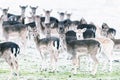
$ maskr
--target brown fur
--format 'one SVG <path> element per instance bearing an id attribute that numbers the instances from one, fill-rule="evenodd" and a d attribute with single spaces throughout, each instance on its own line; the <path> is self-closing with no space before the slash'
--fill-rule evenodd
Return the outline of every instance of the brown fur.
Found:
<path id="1" fill-rule="evenodd" d="M 77 68 L 79 68 L 80 64 L 80 58 L 81 56 L 90 55 L 90 56 L 95 63 L 93 67 L 92 74 L 95 75 L 97 71 L 98 61 L 96 57 L 96 56 L 98 53 L 100 49 L 100 43 L 98 41 L 90 39 L 85 39 L 87 40 L 74 40 L 67 43 L 67 52 L 71 54 L 72 54 L 73 58 L 72 60 L 73 62 L 74 68 L 74 72 L 72 73 L 76 74 L 77 72 Z"/>
<path id="2" fill-rule="evenodd" d="M 46 57 L 45 59 L 46 53 L 49 54 L 50 54 L 50 63 L 52 67 L 52 70 L 55 70 L 54 66 L 55 67 L 54 63 L 55 64 L 57 61 L 57 55 L 58 57 L 57 49 L 54 48 L 52 39 L 50 38 L 46 38 L 40 39 L 40 35 L 36 32 L 35 31 L 34 38 L 34 42 L 35 40 L 37 50 L 39 51 L 42 59 L 42 63 L 45 64 L 44 61 L 45 63 Z"/>
<path id="3" fill-rule="evenodd" d="M 2 56 L 1 57 L 5 59 L 5 60 L 9 65 L 11 69 L 11 73 L 10 74 L 9 79 L 11 79 L 14 72 L 18 77 L 18 62 L 14 55 L 12 54 L 10 49 L 8 49 L 4 51 Z"/>

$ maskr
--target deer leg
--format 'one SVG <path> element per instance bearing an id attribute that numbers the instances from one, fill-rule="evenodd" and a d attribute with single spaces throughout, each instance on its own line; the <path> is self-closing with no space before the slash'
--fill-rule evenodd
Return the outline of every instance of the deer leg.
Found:
<path id="1" fill-rule="evenodd" d="M 109 62 L 109 70 L 111 73 L 112 69 L 112 62 L 113 60 L 112 51 L 108 53 L 110 55 L 107 55 Z"/>
<path id="2" fill-rule="evenodd" d="M 19 78 L 19 70 L 18 67 L 19 69 L 18 63 L 17 59 L 16 61 L 15 59 L 14 62 L 15 74 L 17 77 L 18 80 Z"/>
<path id="3" fill-rule="evenodd" d="M 76 62 L 76 68 L 79 69 L 80 65 L 80 58 L 78 54 L 76 57 L 77 61 Z"/>
<path id="4" fill-rule="evenodd" d="M 14 69 L 14 65 L 12 61 L 11 57 L 7 58 L 5 58 L 5 60 L 10 66 L 11 71 L 8 79 L 9 80 L 13 77 Z"/>
<path id="5" fill-rule="evenodd" d="M 109 72 L 113 71 L 112 70 L 112 63 L 113 59 L 111 55 L 110 54 L 108 58 L 109 66 Z"/>
<path id="6" fill-rule="evenodd" d="M 87 70 L 90 71 L 92 70 L 92 65 L 90 56 L 90 54 L 88 58 L 86 58 L 88 62 Z"/>
<path id="7" fill-rule="evenodd" d="M 112 70 L 112 60 L 110 60 L 109 65 L 110 66 L 109 69 L 110 73 Z"/>
<path id="8" fill-rule="evenodd" d="M 98 63 L 98 61 L 95 55 L 91 55 L 91 57 L 95 63 L 93 67 L 92 74 L 93 75 L 95 75 L 97 71 Z"/>
<path id="9" fill-rule="evenodd" d="M 45 52 L 43 51 L 40 52 L 41 58 L 42 59 L 41 62 L 42 60 L 41 65 L 41 71 L 46 71 L 47 69 L 46 63 L 47 65 L 46 60 Z"/>
<path id="10" fill-rule="evenodd" d="M 24 52 L 26 49 L 26 44 L 27 40 L 26 42 L 27 38 L 26 40 L 26 34 L 27 34 L 26 30 L 27 29 L 23 30 L 19 33 L 20 38 L 21 36 L 21 41 L 23 48 Z"/>
<path id="11" fill-rule="evenodd" d="M 107 70 L 106 69 L 106 68 L 108 61 L 107 57 L 103 52 L 102 55 L 104 58 L 102 70 L 103 71 Z"/>
<path id="12" fill-rule="evenodd" d="M 10 40 L 9 39 L 9 36 L 7 32 L 4 31 L 3 33 L 3 37 L 4 36 L 6 41 Z"/>
<path id="13" fill-rule="evenodd" d="M 42 49 L 37 46 L 36 47 L 39 52 L 41 60 L 40 61 L 40 65 L 39 63 L 37 64 L 38 70 L 38 72 L 40 68 L 40 71 L 44 71 L 45 69 L 44 64 L 47 64 L 43 61 L 45 61 L 45 55 L 43 50 L 42 52 Z M 35 58 L 35 60 L 36 60 L 36 59 Z M 37 61 L 38 61 L 38 60 L 37 59 Z"/>
<path id="14" fill-rule="evenodd" d="M 105 69 L 108 61 L 109 64 L 109 70 L 107 71 L 111 72 L 112 70 L 112 62 L 113 60 L 111 52 L 108 52 L 105 56 L 105 54 L 102 56 L 106 57 L 104 58 L 108 60 L 103 62 L 105 63 L 104 65 Z"/>
<path id="15" fill-rule="evenodd" d="M 28 31 L 27 39 L 30 40 L 31 38 L 31 33 L 32 32 Z"/>
<path id="16" fill-rule="evenodd" d="M 8 65 L 9 64 L 11 68 L 11 72 L 8 79 L 12 79 L 14 72 L 14 67 L 12 61 L 10 64 L 8 61 Z"/>
<path id="17" fill-rule="evenodd" d="M 78 56 L 77 56 L 72 59 L 73 63 L 74 71 L 73 69 L 73 74 L 77 74 L 77 69 L 79 68 L 80 64 L 80 58 L 79 60 Z"/>
<path id="18" fill-rule="evenodd" d="M 76 55 L 72 55 L 72 73 L 75 74 L 76 74 L 76 64 L 77 58 L 76 60 Z M 71 53 L 74 54 L 74 52 Z"/>
<path id="19" fill-rule="evenodd" d="M 52 50 L 50 54 L 50 66 L 51 64 L 52 72 L 53 72 L 55 68 L 55 60 L 54 51 Z"/>
<path id="20" fill-rule="evenodd" d="M 57 64 L 56 65 L 57 61 L 58 54 L 56 52 L 58 51 L 53 50 L 51 55 L 51 59 L 52 71 L 55 71 L 56 70 Z"/>
<path id="21" fill-rule="evenodd" d="M 73 66 L 72 70 L 73 72 L 71 73 L 76 74 L 77 73 L 76 68 L 76 58 L 73 58 L 72 61 Z"/>

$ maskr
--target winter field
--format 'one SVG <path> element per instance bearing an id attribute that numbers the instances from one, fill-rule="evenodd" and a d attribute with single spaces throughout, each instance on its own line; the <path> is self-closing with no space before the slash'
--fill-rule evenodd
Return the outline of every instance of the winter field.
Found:
<path id="1" fill-rule="evenodd" d="M 74 75 L 71 71 L 73 67 L 71 63 L 72 63 L 71 60 L 67 60 L 68 55 L 69 57 L 68 53 L 64 52 L 60 53 L 59 58 L 58 56 L 58 61 L 56 65 L 57 65 L 57 71 L 55 72 L 51 72 L 51 70 L 44 71 L 40 71 L 41 67 L 41 58 L 39 52 L 36 50 L 34 42 L 31 40 L 30 42 L 28 39 L 27 47 L 26 51 L 22 52 L 24 51 L 21 52 L 18 58 L 19 64 L 19 68 L 20 80 L 120 80 L 120 62 L 117 62 L 113 61 L 113 66 L 112 72 L 110 72 L 108 71 L 109 65 L 107 65 L 107 70 L 106 68 L 103 72 L 102 68 L 104 59 L 99 53 L 97 56 L 97 57 L 99 60 L 98 70 L 96 75 L 94 76 L 90 74 L 90 69 L 91 71 L 90 65 L 89 65 L 87 60 L 91 58 L 85 57 L 81 57 L 80 66 L 79 71 L 78 69 L 78 74 Z M 0 62 L 0 79 L 2 80 L 6 80 L 10 72 L 10 68 L 6 62 L 1 57 Z M 115 50 L 113 56 L 115 60 L 116 60 L 120 59 L 120 53 L 119 55 L 120 50 Z M 50 64 L 49 65 L 50 58 L 49 60 L 49 55 L 47 55 L 47 59 L 46 63 L 48 64 L 44 65 L 49 68 Z M 12 79 L 15 80 L 16 80 L 16 78 Z M 92 61 L 91 62 L 92 64 Z M 91 66 L 92 68 L 92 65 Z"/>
<path id="2" fill-rule="evenodd" d="M 38 6 L 37 13 L 39 15 L 43 14 L 44 17 L 44 14 L 42 10 L 43 9 L 49 9 L 47 10 L 53 9 L 51 16 L 57 17 L 59 20 L 59 16 L 57 13 L 58 11 L 62 12 L 63 11 L 67 11 L 68 13 L 72 13 L 72 15 L 71 19 L 74 20 L 80 20 L 82 17 L 85 18 L 88 23 L 91 22 L 100 27 L 102 27 L 101 26 L 103 22 L 107 23 L 109 27 L 115 28 L 117 31 L 117 33 L 116 38 L 120 38 L 120 1 L 118 0 L 0 0 L 0 6 L 1 8 L 5 8 L 9 7 L 9 13 L 20 14 L 20 10 L 19 5 Z M 73 75 L 71 71 L 72 67 L 72 63 L 71 60 L 67 60 L 68 53 L 64 52 L 60 53 L 59 58 L 57 64 L 58 71 L 53 73 L 49 71 L 42 71 L 41 73 L 40 68 L 41 60 L 40 55 L 36 48 L 35 49 L 35 44 L 33 40 L 28 40 L 27 43 L 27 47 L 26 51 L 21 51 L 20 55 L 18 57 L 19 66 L 20 80 L 120 80 L 120 62 L 117 62 L 113 61 L 113 66 L 112 72 L 108 72 L 107 69 L 103 72 L 102 69 L 103 64 L 102 63 L 104 60 L 101 55 L 98 55 L 98 57 L 100 61 L 98 68 L 97 74 L 94 76 L 91 75 L 90 72 L 91 69 L 89 68 L 90 66 L 88 64 L 88 58 L 84 57 L 83 56 L 80 62 L 80 68 L 77 75 Z M 0 80 L 7 80 L 7 78 L 10 72 L 10 68 L 6 62 L 5 63 L 4 59 L 0 58 Z M 120 61 L 120 50 L 114 50 L 114 54 L 113 57 L 115 60 L 119 59 Z M 29 6 L 26 10 L 26 16 L 29 16 L 30 9 Z M 17 43 L 20 43 L 20 41 L 17 37 L 13 40 Z M 1 34 L 0 39 L 1 42 L 3 40 L 3 36 Z M 49 54 L 47 57 L 47 63 L 49 63 Z M 0 15 L 1 17 L 2 13 L 0 10 Z M 49 67 L 49 64 L 45 66 Z M 109 65 L 107 65 L 107 68 L 108 68 Z M 16 78 L 12 79 L 15 80 L 16 80 Z"/>
<path id="3" fill-rule="evenodd" d="M 107 68 L 103 71 L 102 69 L 104 58 L 103 59 L 101 55 L 98 55 L 99 62 L 97 74 L 95 76 L 91 75 L 90 71 L 91 71 L 90 65 L 89 65 L 87 60 L 90 59 L 87 57 L 81 57 L 80 66 L 80 67 L 76 75 L 72 74 L 71 70 L 72 70 L 73 67 L 71 63 L 73 62 L 71 60 L 67 60 L 67 54 L 68 53 L 64 52 L 59 55 L 59 57 L 58 61 L 56 65 L 57 65 L 57 71 L 55 72 L 51 72 L 51 70 L 43 71 L 39 70 L 41 69 L 41 59 L 39 54 L 37 50 L 35 49 L 34 45 L 35 44 L 31 42 L 33 46 L 27 48 L 26 53 L 25 52 L 25 51 L 20 54 L 18 58 L 19 64 L 19 72 L 20 80 L 120 80 L 120 62 L 112 62 L 113 66 L 112 72 L 109 72 L 108 70 L 109 66 L 107 63 Z M 0 79 L 3 80 L 7 80 L 8 76 L 10 72 L 10 68 L 6 62 L 5 63 L 4 59 L 0 59 Z M 119 51 L 114 51 L 114 56 L 112 56 L 116 59 L 120 59 Z M 46 64 L 45 66 L 49 68 L 50 64 L 49 63 L 50 59 L 48 54 Z M 12 79 L 15 80 L 16 80 L 16 77 Z M 91 66 L 92 68 L 92 65 Z"/>

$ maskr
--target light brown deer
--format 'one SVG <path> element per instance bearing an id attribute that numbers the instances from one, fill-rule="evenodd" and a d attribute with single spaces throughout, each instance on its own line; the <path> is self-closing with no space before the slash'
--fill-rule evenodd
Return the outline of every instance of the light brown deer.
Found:
<path id="1" fill-rule="evenodd" d="M 36 47 L 40 54 L 42 59 L 42 63 L 41 63 L 43 71 L 46 67 L 43 65 L 46 64 L 46 55 L 49 54 L 50 56 L 50 66 L 48 67 L 52 67 L 52 71 L 55 71 L 56 70 L 56 66 L 55 68 L 56 64 L 58 55 L 59 46 L 60 42 L 59 44 L 59 38 L 55 37 L 49 37 L 40 39 L 40 35 L 36 29 L 34 32 L 34 41 L 36 45 Z"/>
<path id="2" fill-rule="evenodd" d="M 77 74 L 77 68 L 81 67 L 80 66 L 80 60 L 81 56 L 90 56 L 90 58 L 94 61 L 94 65 L 92 71 L 92 75 L 95 75 L 97 71 L 98 63 L 99 63 L 97 58 L 96 55 L 99 54 L 101 46 L 99 42 L 98 41 L 93 39 L 77 40 L 76 31 L 75 33 L 72 29 L 71 31 L 67 31 L 65 35 L 66 44 L 67 48 L 67 52 L 71 54 L 72 56 L 72 60 L 74 68 L 73 74 Z"/>

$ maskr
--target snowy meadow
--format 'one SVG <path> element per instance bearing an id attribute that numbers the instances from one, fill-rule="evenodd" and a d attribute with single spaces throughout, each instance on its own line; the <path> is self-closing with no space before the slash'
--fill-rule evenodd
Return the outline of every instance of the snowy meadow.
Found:
<path id="1" fill-rule="evenodd" d="M 63 12 L 67 11 L 68 13 L 72 13 L 71 20 L 79 20 L 82 18 L 84 18 L 88 23 L 92 22 L 97 26 L 101 27 L 102 23 L 106 22 L 109 26 L 110 27 L 115 28 L 117 32 L 115 38 L 119 39 L 120 37 L 120 1 L 110 0 L 0 0 L 0 8 L 8 8 L 9 6 L 9 13 L 18 14 L 18 15 L 21 14 L 20 11 L 19 5 L 28 5 L 25 16 L 30 16 L 30 10 L 29 6 L 38 6 L 38 8 L 36 14 L 44 16 L 43 9 L 47 9 L 48 10 L 52 9 L 53 10 L 51 14 L 51 16 L 56 17 L 58 20 L 59 18 L 58 11 Z M 97 74 L 95 76 L 91 75 L 86 57 L 82 57 L 81 61 L 80 62 L 80 66 L 81 66 L 78 72 L 79 73 L 75 75 L 71 73 L 72 65 L 72 61 L 69 59 L 68 61 L 67 58 L 69 56 L 67 52 L 62 52 L 59 56 L 59 58 L 57 64 L 58 71 L 54 72 L 46 71 L 40 71 L 41 62 L 41 58 L 39 53 L 35 47 L 35 44 L 32 38 L 31 40 L 27 40 L 27 47 L 26 51 L 21 51 L 21 52 L 18 57 L 19 67 L 20 80 L 120 80 L 120 50 L 114 50 L 114 54 L 113 57 L 115 60 L 119 60 L 119 62 L 113 61 L 113 68 L 112 72 L 107 71 L 107 70 L 103 72 L 101 69 L 103 65 L 101 55 L 98 56 L 99 59 L 100 57 L 100 63 L 99 65 Z M 2 80 L 6 80 L 10 72 L 10 68 L 4 59 L 0 58 L 0 79 Z M 4 40 L 3 39 L 3 36 L 0 33 L 0 41 Z M 14 39 L 15 42 L 20 43 L 19 39 L 15 38 L 17 39 Z M 47 63 L 49 63 L 50 59 L 48 54 L 47 59 Z M 0 16 L 2 15 L 2 11 L 0 11 Z M 107 65 L 107 69 L 108 67 L 110 65 Z M 51 64 L 48 64 L 47 67 Z M 15 80 L 16 80 L 16 78 L 12 79 Z M 26 22 L 24 23 L 27 23 L 27 19 Z M 1 22 L 0 24 L 1 26 Z"/>

